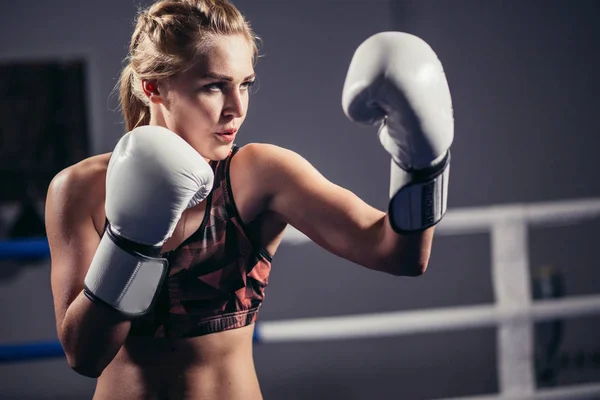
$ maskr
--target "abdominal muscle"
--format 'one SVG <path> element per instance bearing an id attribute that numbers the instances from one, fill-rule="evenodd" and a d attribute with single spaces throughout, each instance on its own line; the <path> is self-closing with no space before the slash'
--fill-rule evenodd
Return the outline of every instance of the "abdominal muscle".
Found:
<path id="1" fill-rule="evenodd" d="M 213 400 L 235 400 L 239 399 L 258 400 L 262 398 L 253 362 L 252 341 L 254 325 L 242 328 L 191 338 L 182 339 L 129 337 L 119 352 L 98 379 L 93 400 L 139 400 L 167 400 L 192 399 Z"/>

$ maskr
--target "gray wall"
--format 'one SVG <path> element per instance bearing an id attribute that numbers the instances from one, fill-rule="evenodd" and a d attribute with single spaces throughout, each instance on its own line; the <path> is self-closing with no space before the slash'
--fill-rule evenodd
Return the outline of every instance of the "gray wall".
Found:
<path id="1" fill-rule="evenodd" d="M 372 129 L 352 125 L 341 113 L 340 92 L 348 63 L 355 47 L 370 34 L 391 28 L 418 34 L 432 45 L 444 63 L 454 98 L 456 121 L 450 208 L 513 202 L 559 200 L 600 195 L 600 188 L 594 172 L 598 169 L 598 105 L 599 29 L 592 24 L 598 17 L 598 2 L 516 1 L 365 0 L 361 1 L 241 0 L 237 3 L 264 40 L 263 57 L 256 68 L 260 81 L 238 143 L 271 142 L 299 152 L 331 180 L 351 190 L 375 207 L 386 208 L 389 159 L 380 147 Z M 494 329 L 484 329 L 380 339 L 255 346 L 255 359 L 265 399 L 364 399 L 431 398 L 497 391 Z M 436 238 L 429 271 L 421 278 L 395 278 L 371 272 L 333 256 L 314 245 L 281 248 L 276 256 L 261 320 L 350 314 L 486 303 L 493 301 L 489 263 L 489 238 L 485 235 Z M 122 131 L 116 100 L 110 97 L 130 35 L 135 6 L 132 1 L 110 0 L 99 2 L 21 0 L 18 4 L 2 1 L 0 20 L 1 60 L 84 57 L 89 61 L 89 108 L 94 153 L 109 151 Z M 0 316 L 4 321 L 0 342 L 55 338 L 47 262 L 23 267 L 5 279 L 0 285 Z M 600 280 L 593 251 L 600 224 L 593 222 L 575 227 L 531 231 L 531 267 L 552 264 L 564 271 L 569 294 L 600 293 Z M 93 381 L 71 372 L 62 359 L 0 366 L 0 398 L 85 398 L 93 391 Z M 563 348 L 596 350 L 600 330 L 597 318 L 568 321 Z M 560 383 L 579 382 L 600 378 L 596 372 L 564 372 Z"/>

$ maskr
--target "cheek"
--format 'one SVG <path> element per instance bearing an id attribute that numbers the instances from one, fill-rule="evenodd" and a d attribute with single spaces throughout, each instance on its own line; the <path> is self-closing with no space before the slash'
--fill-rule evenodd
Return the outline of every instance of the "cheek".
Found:
<path id="1" fill-rule="evenodd" d="M 223 105 L 223 101 L 222 97 L 217 95 L 211 96 L 199 96 L 195 103 L 197 114 L 202 116 L 204 118 L 210 118 L 211 122 L 218 121 Z"/>
<path id="2" fill-rule="evenodd" d="M 178 120 L 187 124 L 194 124 L 196 127 L 206 125 L 210 125 L 217 121 L 220 114 L 220 102 L 217 96 L 191 96 L 182 101 L 181 105 L 178 109 L 177 115 L 174 115 Z"/>

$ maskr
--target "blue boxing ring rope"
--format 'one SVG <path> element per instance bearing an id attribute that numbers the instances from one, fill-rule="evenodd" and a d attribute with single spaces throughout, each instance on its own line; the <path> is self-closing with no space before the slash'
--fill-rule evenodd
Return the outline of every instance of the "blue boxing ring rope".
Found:
<path id="1" fill-rule="evenodd" d="M 485 327 L 495 327 L 503 332 L 498 336 L 496 346 L 497 353 L 499 392 L 487 395 L 472 396 L 464 398 L 473 400 L 504 399 L 583 399 L 600 398 L 600 382 L 583 385 L 562 386 L 552 389 L 537 389 L 532 371 L 534 362 L 532 330 L 533 323 L 561 318 L 565 319 L 600 314 L 600 294 L 539 301 L 532 301 L 529 285 L 529 266 L 528 231 L 530 227 L 571 225 L 600 217 L 600 199 L 580 199 L 571 201 L 525 204 L 514 204 L 450 210 L 436 229 L 436 235 L 457 235 L 479 233 L 489 233 L 491 245 L 491 270 L 495 301 L 490 304 L 345 316 L 266 321 L 255 324 L 254 343 L 267 343 L 336 340 L 355 338 L 369 338 Z M 7 363 L 64 357 L 63 346 L 56 340 L 0 345 L 0 363 Z M 49 257 L 49 247 L 46 238 L 0 241 L 0 260 L 42 259 Z M 311 240 L 290 226 L 284 235 L 283 243 L 289 246 L 306 244 Z"/>
<path id="2" fill-rule="evenodd" d="M 45 258 L 49 257 L 49 246 L 46 238 L 34 238 L 30 239 L 21 239 L 6 241 L 0 241 L 0 260 L 39 258 Z"/>
<path id="3" fill-rule="evenodd" d="M 0 345 L 0 363 L 26 361 L 38 359 L 57 358 L 65 356 L 62 346 L 58 340 L 41 341 Z M 5 241 L 0 241 L 0 260 L 15 260 L 48 258 L 50 254 L 48 242 L 46 238 L 33 238 L 29 239 L 17 239 Z"/>
<path id="4" fill-rule="evenodd" d="M 59 341 L 55 340 L 48 341 L 42 341 L 8 345 L 0 345 L 0 363 L 24 361 L 28 361 L 38 359 L 55 358 L 64 357 L 65 355 L 62 347 Z"/>

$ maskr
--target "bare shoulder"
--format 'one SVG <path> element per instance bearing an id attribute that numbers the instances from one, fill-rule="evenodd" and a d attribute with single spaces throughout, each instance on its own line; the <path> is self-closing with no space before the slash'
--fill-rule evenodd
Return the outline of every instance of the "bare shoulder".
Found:
<path id="1" fill-rule="evenodd" d="M 238 164 L 253 173 L 265 178 L 267 177 L 276 179 L 280 178 L 287 179 L 292 178 L 296 175 L 305 172 L 316 172 L 310 163 L 303 157 L 299 154 L 291 150 L 276 145 L 264 143 L 251 143 L 242 147 L 238 152 L 239 159 Z"/>
<path id="2" fill-rule="evenodd" d="M 256 217 L 266 212 L 272 211 L 271 205 L 274 199 L 286 191 L 286 188 L 296 188 L 302 186 L 301 182 L 311 174 L 305 171 L 315 171 L 310 164 L 295 152 L 276 145 L 263 143 L 249 143 L 240 148 L 232 160 L 230 174 L 232 189 L 235 194 L 236 203 L 244 221 L 251 221 Z"/>
<path id="3" fill-rule="evenodd" d="M 247 197 L 255 204 L 259 204 L 262 210 L 271 211 L 278 215 L 283 215 L 281 204 L 288 206 L 292 204 L 297 204 L 296 210 L 302 210 L 308 202 L 321 197 L 329 197 L 341 200 L 339 188 L 331 183 L 301 155 L 291 150 L 271 144 L 257 143 L 252 143 L 241 148 L 238 152 L 240 157 L 237 165 L 233 165 L 238 156 L 234 157 L 232 163 L 232 168 L 236 168 L 237 182 L 243 182 L 237 186 L 242 187 L 251 194 Z M 285 223 L 291 223 L 291 218 L 284 218 Z"/>
<path id="4" fill-rule="evenodd" d="M 92 156 L 66 168 L 58 173 L 53 179 L 50 185 L 53 190 L 60 189 L 78 189 L 97 184 L 97 182 L 104 178 L 107 170 L 109 154 L 101 154 L 103 155 Z"/>
<path id="5" fill-rule="evenodd" d="M 247 157 L 249 157 L 249 161 L 257 165 L 271 162 L 280 163 L 287 161 L 285 160 L 292 161 L 289 157 L 296 158 L 302 158 L 299 154 L 293 151 L 273 144 L 265 143 L 250 143 L 240 148 L 238 152 L 239 156 L 243 154 Z"/>
<path id="6" fill-rule="evenodd" d="M 96 156 L 92 156 L 62 170 L 54 177 L 49 185 L 46 202 L 46 213 L 58 213 L 66 223 L 74 218 L 94 216 L 104 203 L 106 171 L 110 154 L 102 154 Z"/>

